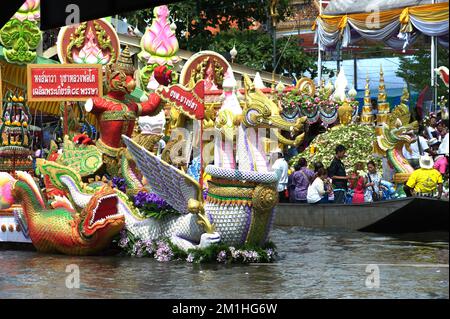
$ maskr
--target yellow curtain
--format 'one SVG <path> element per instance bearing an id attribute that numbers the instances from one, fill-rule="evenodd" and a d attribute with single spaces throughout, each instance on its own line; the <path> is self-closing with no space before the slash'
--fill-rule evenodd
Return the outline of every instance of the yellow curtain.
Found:
<path id="1" fill-rule="evenodd" d="M 393 22 L 398 19 L 399 19 L 404 29 L 410 22 L 410 16 L 414 16 L 414 18 L 427 22 L 440 22 L 449 20 L 449 10 L 448 3 L 437 3 L 439 4 L 434 4 L 411 7 L 389 10 L 378 13 L 377 20 L 380 24 L 380 28 L 382 28 L 388 24 Z M 375 13 L 355 13 L 357 14 L 333 15 L 320 15 L 313 27 L 313 31 L 317 27 L 316 23 L 319 21 L 327 32 L 333 32 L 342 31 L 346 26 L 349 21 L 362 28 Z"/>

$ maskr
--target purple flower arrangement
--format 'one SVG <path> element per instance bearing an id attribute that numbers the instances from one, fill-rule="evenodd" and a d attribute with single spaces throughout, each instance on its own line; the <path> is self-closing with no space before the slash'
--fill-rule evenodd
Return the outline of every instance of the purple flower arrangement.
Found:
<path id="1" fill-rule="evenodd" d="M 126 182 L 124 178 L 118 177 L 113 177 L 112 182 L 111 180 L 112 186 L 112 187 L 121 191 L 124 193 L 126 193 Z"/>
<path id="2" fill-rule="evenodd" d="M 133 197 L 133 202 L 135 207 L 139 209 L 139 210 L 144 216 L 144 217 L 160 219 L 164 217 L 169 214 L 178 214 L 178 212 L 173 209 L 166 201 L 156 194 L 152 193 L 143 192 L 139 192 L 136 196 Z"/>
<path id="3" fill-rule="evenodd" d="M 157 248 L 154 257 L 157 261 L 162 262 L 168 262 L 172 260 L 174 256 L 174 253 L 171 248 L 168 242 L 162 241 L 158 241 L 157 244 Z"/>
<path id="4" fill-rule="evenodd" d="M 121 248 L 129 255 L 133 257 L 141 258 L 145 257 L 152 258 L 159 262 L 166 262 L 183 260 L 189 263 L 212 263 L 229 264 L 238 263 L 242 264 L 257 263 L 270 263 L 275 261 L 277 257 L 276 247 L 272 243 L 268 243 L 266 247 L 262 247 L 243 246 L 238 248 L 234 247 L 229 247 L 225 245 L 213 245 L 204 249 L 193 249 L 186 252 L 180 249 L 168 239 L 152 240 L 145 241 L 136 239 L 132 234 L 125 230 L 120 233 L 118 245 Z"/>

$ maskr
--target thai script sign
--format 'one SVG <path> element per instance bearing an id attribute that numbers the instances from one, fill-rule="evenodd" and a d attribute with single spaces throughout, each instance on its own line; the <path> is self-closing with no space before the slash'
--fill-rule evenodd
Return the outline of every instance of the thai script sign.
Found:
<path id="1" fill-rule="evenodd" d="M 180 109 L 188 116 L 195 119 L 199 120 L 203 120 L 205 116 L 204 100 L 205 92 L 205 81 L 201 80 L 190 90 L 180 85 L 175 85 L 168 88 L 164 88 L 160 94 L 163 99 L 168 102 Z"/>
<path id="2" fill-rule="evenodd" d="M 102 65 L 28 65 L 28 90 L 27 99 L 32 102 L 47 101 L 85 101 L 91 98 L 103 95 Z"/>

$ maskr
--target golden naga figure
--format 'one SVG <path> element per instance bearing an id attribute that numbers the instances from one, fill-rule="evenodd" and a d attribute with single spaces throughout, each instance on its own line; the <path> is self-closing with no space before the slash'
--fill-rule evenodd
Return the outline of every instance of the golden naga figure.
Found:
<path id="1" fill-rule="evenodd" d="M 261 91 L 255 88 L 251 80 L 248 75 L 244 75 L 245 93 L 246 101 L 243 112 L 243 124 L 247 127 L 272 128 L 279 129 L 275 133 L 280 143 L 286 146 L 299 146 L 303 141 L 306 133 L 298 134 L 303 131 L 307 121 L 307 117 L 300 118 L 294 123 L 289 122 L 281 117 L 278 106 L 268 97 Z M 285 138 L 279 131 L 284 131 L 289 133 L 294 139 Z"/>

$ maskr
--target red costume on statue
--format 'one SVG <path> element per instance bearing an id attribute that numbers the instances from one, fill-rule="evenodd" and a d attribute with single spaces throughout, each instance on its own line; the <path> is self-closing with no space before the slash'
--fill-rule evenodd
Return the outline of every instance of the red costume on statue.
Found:
<path id="1" fill-rule="evenodd" d="M 111 157 L 117 157 L 123 145 L 121 136 L 125 135 L 131 138 L 136 121 L 141 116 L 156 116 L 161 110 L 161 98 L 156 94 L 149 95 L 147 101 L 142 103 L 137 103 L 127 99 L 127 95 L 132 93 L 136 89 L 136 84 L 133 77 L 134 73 L 134 68 L 128 48 L 125 48 L 120 57 L 117 65 L 111 67 L 107 73 L 108 94 L 104 97 L 97 97 L 86 102 L 86 111 L 92 113 L 96 116 L 99 126 L 100 138 L 96 144 L 102 153 Z M 155 68 L 155 78 L 163 85 L 167 85 L 171 83 L 170 74 L 166 67 Z"/>
<path id="2" fill-rule="evenodd" d="M 101 136 L 100 140 L 107 146 L 113 148 L 118 148 L 123 147 L 121 136 L 124 135 L 131 137 L 135 124 L 137 118 L 141 116 L 151 116 L 156 115 L 161 111 L 160 106 L 161 98 L 155 94 L 150 95 L 148 101 L 141 104 L 131 101 L 127 101 L 125 97 L 125 93 L 119 92 L 110 92 L 105 98 L 97 97 L 92 100 L 92 110 L 88 106 L 86 110 L 96 115 L 99 125 L 99 129 Z"/>
<path id="3" fill-rule="evenodd" d="M 121 54 L 119 59 L 116 65 L 108 67 L 106 72 L 107 78 L 108 92 L 105 97 L 97 97 L 87 101 L 85 107 L 87 112 L 93 113 L 96 117 L 99 124 L 100 139 L 95 144 L 103 155 L 103 160 L 108 173 L 112 176 L 116 176 L 119 172 L 119 161 L 122 155 L 123 146 L 122 139 L 122 135 L 132 136 L 136 120 L 141 116 L 155 116 L 162 110 L 161 99 L 157 94 L 150 94 L 147 101 L 142 103 L 137 103 L 128 99 L 128 95 L 134 91 L 136 87 L 136 83 L 133 76 L 135 71 L 132 59 L 128 48 L 125 48 Z M 155 69 L 155 78 L 163 85 L 167 85 L 171 83 L 170 74 L 166 67 L 162 67 Z"/>

